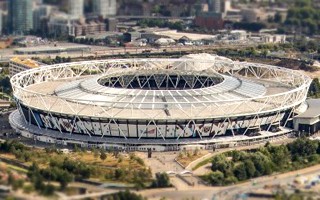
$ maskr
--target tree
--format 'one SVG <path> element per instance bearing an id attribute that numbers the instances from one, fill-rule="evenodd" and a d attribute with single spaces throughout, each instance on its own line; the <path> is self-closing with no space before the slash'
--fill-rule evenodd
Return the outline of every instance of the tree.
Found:
<path id="1" fill-rule="evenodd" d="M 51 181 L 56 181 L 60 183 L 60 189 L 63 190 L 64 190 L 71 181 L 73 181 L 73 176 L 65 167 L 67 162 L 69 164 L 67 165 L 72 165 L 72 162 L 66 161 L 66 158 L 64 161 L 64 165 L 61 167 L 59 167 L 55 166 L 43 169 L 40 170 L 40 174 L 43 179 Z M 74 169 L 71 167 L 69 167 L 69 170 Z M 44 190 L 44 188 L 41 189 Z"/>
<path id="2" fill-rule="evenodd" d="M 99 151 L 95 148 L 93 149 L 92 149 L 94 156 L 94 158 L 98 158 L 99 156 Z"/>
<path id="3" fill-rule="evenodd" d="M 171 186 L 170 180 L 168 174 L 166 173 L 156 173 L 156 179 L 153 181 L 152 186 L 153 187 L 158 187 L 160 188 L 167 187 Z"/>
<path id="4" fill-rule="evenodd" d="M 289 28 L 293 27 L 295 28 L 299 28 L 304 33 L 311 35 L 315 34 L 319 32 L 318 23 L 319 17 L 319 13 L 317 9 L 311 6 L 311 1 L 303 0 L 300 0 L 296 1 L 295 6 L 289 9 L 288 12 L 287 17 L 285 21 L 285 25 Z"/>
<path id="5" fill-rule="evenodd" d="M 288 148 L 293 158 L 293 160 L 297 160 L 300 157 L 306 157 L 308 156 L 316 153 L 318 148 L 318 144 L 316 141 L 312 141 L 307 138 L 300 138 L 287 145 Z"/>
<path id="6" fill-rule="evenodd" d="M 231 175 L 232 173 L 233 164 L 232 161 L 228 160 L 224 155 L 218 155 L 213 158 L 211 169 L 213 171 L 218 171 L 222 172 L 225 176 Z"/>
<path id="7" fill-rule="evenodd" d="M 134 193 L 132 193 L 127 190 L 125 191 L 121 191 L 118 193 L 112 194 L 113 199 L 116 200 L 144 200 L 144 198 L 140 195 L 138 195 Z"/>
<path id="8" fill-rule="evenodd" d="M 119 168 L 115 170 L 115 177 L 117 180 L 121 180 L 125 175 L 125 171 L 121 168 Z"/>
<path id="9" fill-rule="evenodd" d="M 320 142 L 318 142 L 318 147 L 316 151 L 318 155 L 319 153 L 320 155 Z"/>
<path id="10" fill-rule="evenodd" d="M 296 0 L 295 3 L 295 7 L 301 7 L 299 8 L 306 7 L 311 7 L 312 3 L 311 0 Z"/>
<path id="11" fill-rule="evenodd" d="M 315 96 L 320 93 L 320 83 L 318 78 L 314 78 L 312 82 L 311 83 L 310 88 L 309 86 L 308 96 Z"/>
<path id="12" fill-rule="evenodd" d="M 225 178 L 224 183 L 225 184 L 229 185 L 227 184 L 233 184 L 238 182 L 238 179 L 234 176 L 229 176 Z"/>
<path id="13" fill-rule="evenodd" d="M 281 23 L 282 21 L 282 15 L 278 12 L 277 11 L 274 17 L 274 22 L 277 23 Z"/>
<path id="14" fill-rule="evenodd" d="M 246 157 L 246 153 L 242 151 L 234 150 L 232 152 L 231 150 L 232 161 L 235 162 L 242 160 Z"/>
<path id="15" fill-rule="evenodd" d="M 165 5 L 161 5 L 160 8 L 159 13 L 164 16 L 171 16 L 171 11 L 169 11 Z"/>
<path id="16" fill-rule="evenodd" d="M 60 188 L 61 190 L 65 190 L 66 186 L 67 188 L 68 183 L 72 181 L 73 180 L 73 176 L 69 173 L 68 172 L 63 170 L 57 178 L 57 180 L 60 184 Z"/>
<path id="17" fill-rule="evenodd" d="M 197 156 L 199 153 L 200 152 L 198 148 L 196 148 L 193 153 L 194 156 Z"/>
<path id="18" fill-rule="evenodd" d="M 242 161 L 241 163 L 237 164 L 234 170 L 234 174 L 236 178 L 240 181 L 246 180 L 247 178 L 247 173 L 245 165 Z"/>
<path id="19" fill-rule="evenodd" d="M 220 186 L 224 184 L 224 174 L 220 171 L 215 171 L 211 173 L 210 173 L 207 178 L 209 182 L 213 185 L 217 185 Z"/>
<path id="20" fill-rule="evenodd" d="M 251 160 L 247 159 L 244 161 L 244 163 L 246 171 L 247 177 L 250 178 L 254 177 L 256 172 L 256 169 L 253 162 Z"/>
<path id="21" fill-rule="evenodd" d="M 107 157 L 107 155 L 103 149 L 100 153 L 100 159 L 104 161 Z"/>
<path id="22" fill-rule="evenodd" d="M 18 189 L 23 188 L 24 184 L 24 180 L 20 179 L 16 180 L 14 180 L 12 184 L 12 186 L 13 190 L 17 190 Z"/>
<path id="23" fill-rule="evenodd" d="M 29 194 L 33 191 L 34 191 L 33 185 L 29 184 L 28 185 L 24 185 L 23 189 L 23 193 L 28 194 Z"/>
<path id="24" fill-rule="evenodd" d="M 80 168 L 79 166 L 78 172 L 81 178 L 84 179 L 90 178 L 92 170 L 90 167 L 82 164 L 81 166 L 80 164 Z"/>
<path id="25" fill-rule="evenodd" d="M 278 146 L 270 146 L 267 148 L 271 155 L 270 157 L 274 164 L 275 162 L 279 168 L 279 169 L 283 168 L 286 164 L 288 164 L 291 159 L 291 155 L 287 147 L 288 146 L 282 145 Z"/>
<path id="26" fill-rule="evenodd" d="M 10 173 L 8 175 L 8 180 L 7 180 L 9 185 L 12 185 L 13 184 L 15 180 L 13 175 L 14 174 Z"/>
<path id="27" fill-rule="evenodd" d="M 70 172 L 73 172 L 77 167 L 75 162 L 67 158 L 65 158 L 62 165 L 62 169 L 64 169 Z"/>
<path id="28" fill-rule="evenodd" d="M 76 144 L 74 144 L 74 152 L 79 152 L 80 151 L 78 145 Z"/>
<path id="29" fill-rule="evenodd" d="M 175 29 L 179 31 L 182 31 L 184 27 L 183 28 L 183 23 L 181 22 L 175 22 L 173 23 L 169 23 L 168 25 L 170 29 Z"/>
<path id="30" fill-rule="evenodd" d="M 39 165 L 38 167 L 37 163 L 33 162 L 31 166 L 29 167 L 28 172 L 27 174 L 28 178 L 32 180 L 34 176 L 39 174 Z"/>
<path id="31" fill-rule="evenodd" d="M 55 191 L 55 187 L 51 184 L 47 184 L 46 186 L 45 184 L 43 191 L 41 191 L 43 195 L 48 196 L 49 196 L 53 195 Z"/>
<path id="32" fill-rule="evenodd" d="M 254 165 L 256 169 L 255 176 L 267 175 L 271 173 L 272 171 L 272 167 L 270 158 L 260 152 L 254 152 L 250 157 L 250 158 L 254 164 Z"/>
<path id="33" fill-rule="evenodd" d="M 62 58 L 60 56 L 56 56 L 55 61 L 57 63 L 61 63 L 62 62 Z"/>
<path id="34" fill-rule="evenodd" d="M 11 79 L 7 76 L 5 76 L 1 75 L 0 78 L 0 85 L 3 90 L 3 92 L 8 94 L 12 92 L 10 80 Z"/>

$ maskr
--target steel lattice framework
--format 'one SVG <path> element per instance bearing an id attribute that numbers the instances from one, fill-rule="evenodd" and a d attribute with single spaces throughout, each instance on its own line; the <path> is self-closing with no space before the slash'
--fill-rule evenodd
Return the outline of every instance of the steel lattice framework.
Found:
<path id="1" fill-rule="evenodd" d="M 216 126 L 221 129 L 227 123 L 225 130 L 229 128 L 233 135 L 237 135 L 234 130 L 239 128 L 234 119 L 245 116 L 250 116 L 255 122 L 244 125 L 243 136 L 252 127 L 260 127 L 258 123 L 261 116 L 273 113 L 273 119 L 268 121 L 269 127 L 274 123 L 282 120 L 284 111 L 294 112 L 295 108 L 305 101 L 311 79 L 302 73 L 284 68 L 262 64 L 223 60 L 181 59 L 124 59 L 92 61 L 58 64 L 25 71 L 15 75 L 11 79 L 15 99 L 21 114 L 28 124 L 34 124 L 41 129 L 44 125 L 40 123 L 33 112 L 40 111 L 50 117 L 60 115 L 72 117 L 68 120 L 71 125 L 63 130 L 60 124 L 56 123 L 46 126 L 60 131 L 73 133 L 78 122 L 85 119 L 96 120 L 102 120 L 108 124 L 116 124 L 120 137 L 126 139 L 130 135 L 120 127 L 119 121 L 133 120 L 144 123 L 144 131 L 136 132 L 139 140 L 145 137 L 151 126 L 155 129 L 159 138 L 167 139 L 165 132 L 158 124 L 172 122 L 184 125 L 172 138 L 178 139 L 184 136 L 186 131 L 191 125 L 196 126 L 202 123 L 202 127 L 197 128 L 197 135 L 201 140 L 204 135 L 203 125 L 207 122 L 219 119 L 223 122 Z M 96 135 L 94 125 L 90 125 L 92 130 L 84 131 L 88 136 L 97 135 L 103 137 L 107 135 L 100 126 L 100 133 Z M 209 136 L 213 138 L 220 133 L 215 133 Z M 29 113 L 25 113 L 22 108 L 27 108 Z M 31 117 L 35 119 L 33 123 Z"/>

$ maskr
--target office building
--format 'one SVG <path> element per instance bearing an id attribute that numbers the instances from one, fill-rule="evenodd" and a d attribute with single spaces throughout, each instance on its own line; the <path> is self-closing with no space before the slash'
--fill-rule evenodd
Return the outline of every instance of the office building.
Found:
<path id="1" fill-rule="evenodd" d="M 209 0 L 208 5 L 209 3 L 209 11 L 216 13 L 220 13 L 222 12 L 222 8 L 223 0 Z"/>
<path id="2" fill-rule="evenodd" d="M 11 33 L 18 34 L 23 34 L 29 32 L 33 27 L 33 0 L 10 0 L 8 1 L 9 21 L 9 29 Z"/>
<path id="3" fill-rule="evenodd" d="M 93 0 L 93 10 L 94 14 L 99 15 L 97 16 L 102 16 L 104 18 L 108 16 L 112 16 L 116 15 L 117 11 L 117 4 L 116 0 Z"/>
<path id="4" fill-rule="evenodd" d="M 40 67 L 40 63 L 37 62 L 33 60 L 29 59 L 22 59 L 15 57 L 17 58 L 12 58 L 9 63 L 9 73 L 11 77 L 16 74 L 23 71 Z"/>
<path id="5" fill-rule="evenodd" d="M 84 13 L 84 0 L 68 0 L 68 10 L 69 16 L 70 14 L 72 18 L 78 18 L 76 19 L 83 17 Z"/>

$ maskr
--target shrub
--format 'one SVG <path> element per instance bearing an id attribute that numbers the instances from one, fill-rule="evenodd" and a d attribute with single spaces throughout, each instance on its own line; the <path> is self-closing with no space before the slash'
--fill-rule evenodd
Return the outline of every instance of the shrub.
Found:
<path id="1" fill-rule="evenodd" d="M 107 157 L 107 153 L 106 155 L 105 151 L 101 151 L 100 154 L 100 159 L 104 161 Z"/>
<path id="2" fill-rule="evenodd" d="M 170 180 L 168 174 L 164 172 L 165 173 L 156 173 L 156 178 L 152 183 L 151 187 L 163 188 L 164 187 L 170 187 L 171 185 Z"/>

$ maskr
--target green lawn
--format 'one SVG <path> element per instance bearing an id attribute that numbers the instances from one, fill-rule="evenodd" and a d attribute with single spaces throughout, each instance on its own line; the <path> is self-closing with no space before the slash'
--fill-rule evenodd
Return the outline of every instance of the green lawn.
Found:
<path id="1" fill-rule="evenodd" d="M 6 164 L 8 167 L 9 168 L 18 172 L 25 173 L 29 172 L 27 171 L 29 170 L 20 167 L 9 164 Z"/>

